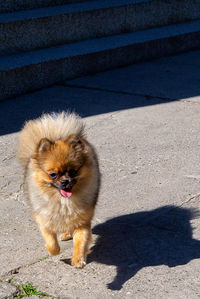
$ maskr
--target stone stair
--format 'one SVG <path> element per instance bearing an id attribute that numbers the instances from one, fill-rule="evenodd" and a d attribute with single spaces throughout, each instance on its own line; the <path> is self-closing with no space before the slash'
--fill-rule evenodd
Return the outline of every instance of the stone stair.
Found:
<path id="1" fill-rule="evenodd" d="M 35 1 L 33 4 L 24 0 L 15 1 L 13 5 L 11 1 L 0 1 L 0 58 L 0 96 L 1 100 L 52 85 L 73 78 L 80 76 L 166 55 L 169 55 L 198 48 L 200 47 L 200 0 L 175 0 L 171 1 L 165 0 L 113 0 L 75 1 L 57 0 Z"/>

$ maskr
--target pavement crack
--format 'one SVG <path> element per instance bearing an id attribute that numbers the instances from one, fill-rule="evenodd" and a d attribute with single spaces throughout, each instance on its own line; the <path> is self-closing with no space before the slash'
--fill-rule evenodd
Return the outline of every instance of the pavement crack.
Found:
<path id="1" fill-rule="evenodd" d="M 6 182 L 1 188 L 1 192 L 2 191 L 6 188 L 11 184 L 11 181 Z"/>
<path id="2" fill-rule="evenodd" d="M 88 87 L 83 85 L 69 84 L 65 84 L 66 87 L 73 88 L 84 89 L 88 90 L 101 91 L 111 93 L 130 95 L 131 95 L 133 94 L 125 91 L 118 91 L 110 89 L 101 88 L 95 87 Z"/>
<path id="3" fill-rule="evenodd" d="M 39 298 L 45 298 L 47 297 L 53 299 L 59 299 L 59 297 L 56 297 L 45 292 L 38 290 L 37 289 L 31 282 L 27 281 L 24 283 L 20 282 L 16 282 L 14 281 L 14 277 L 11 277 L 9 280 L 5 281 L 4 282 L 1 278 L 0 281 L 0 282 L 12 286 L 12 291 L 6 297 L 2 297 L 6 299 L 11 299 L 18 298 L 36 296 Z"/>
<path id="4" fill-rule="evenodd" d="M 194 195 L 187 200 L 180 204 L 178 207 L 181 207 L 186 204 L 190 203 L 193 199 L 197 199 L 200 195 L 200 193 L 198 193 Z M 177 208 L 176 206 L 175 210 Z"/>
<path id="5" fill-rule="evenodd" d="M 30 282 L 25 282 L 25 284 L 15 281 L 15 277 L 20 273 L 20 270 L 31 266 L 48 258 L 50 257 L 48 256 L 44 256 L 36 261 L 29 264 L 28 264 L 15 268 L 0 276 L 0 282 L 4 283 L 5 284 L 10 285 L 16 289 L 11 292 L 13 293 L 8 295 L 10 296 L 4 297 L 4 298 L 8 299 L 21 298 L 21 286 L 24 286 Z M 46 297 L 54 299 L 58 299 L 60 298 L 49 294 L 47 294 L 44 296 L 42 296 L 42 291 L 41 293 L 40 291 L 41 295 L 38 296 L 42 298 Z"/>
<path id="6" fill-rule="evenodd" d="M 15 155 L 7 157 L 6 157 L 1 161 L 4 162 L 10 160 L 16 157 L 15 156 Z"/>
<path id="7" fill-rule="evenodd" d="M 15 275 L 19 274 L 20 270 L 31 266 L 43 261 L 49 258 L 51 256 L 47 255 L 31 263 L 27 264 L 14 268 L 10 270 L 6 273 L 4 274 L 0 277 L 0 281 L 10 283 L 10 281 L 12 281 Z"/>
<path id="8" fill-rule="evenodd" d="M 166 101 L 174 101 L 178 100 L 176 98 L 172 98 L 160 96 L 154 95 L 150 95 L 143 93 L 139 93 L 123 91 L 119 91 L 110 89 L 94 87 L 90 87 L 82 85 L 70 84 L 66 83 L 65 86 L 71 88 L 85 89 L 88 90 L 101 91 L 111 93 L 126 95 L 132 95 L 144 97 L 148 100 L 152 98 L 157 99 L 163 100 Z"/>

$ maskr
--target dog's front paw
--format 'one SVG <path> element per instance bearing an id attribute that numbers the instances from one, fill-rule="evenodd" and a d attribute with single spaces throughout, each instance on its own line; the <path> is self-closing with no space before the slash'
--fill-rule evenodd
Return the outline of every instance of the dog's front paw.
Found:
<path id="1" fill-rule="evenodd" d="M 86 260 L 85 262 L 84 258 L 73 258 L 71 263 L 74 267 L 79 268 L 83 268 L 86 264 Z"/>

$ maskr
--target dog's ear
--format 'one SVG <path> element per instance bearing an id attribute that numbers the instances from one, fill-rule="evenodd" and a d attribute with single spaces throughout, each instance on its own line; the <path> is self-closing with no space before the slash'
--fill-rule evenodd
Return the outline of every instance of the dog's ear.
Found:
<path id="1" fill-rule="evenodd" d="M 79 151 L 84 151 L 86 148 L 86 144 L 84 140 L 84 139 L 77 135 L 71 135 L 67 140 L 67 141 L 77 153 Z"/>
<path id="2" fill-rule="evenodd" d="M 53 143 L 48 139 L 46 138 L 42 138 L 39 143 L 37 148 L 37 152 L 40 154 L 48 150 Z"/>

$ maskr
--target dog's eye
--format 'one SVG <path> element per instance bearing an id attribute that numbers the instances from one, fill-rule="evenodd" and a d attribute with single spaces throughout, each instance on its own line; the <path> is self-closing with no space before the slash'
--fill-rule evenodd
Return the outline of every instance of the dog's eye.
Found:
<path id="1" fill-rule="evenodd" d="M 57 173 L 50 173 L 49 175 L 52 179 L 56 179 L 57 177 Z"/>
<path id="2" fill-rule="evenodd" d="M 77 171 L 75 169 L 71 169 L 69 172 L 69 176 L 73 178 L 74 177 L 77 175 Z"/>

